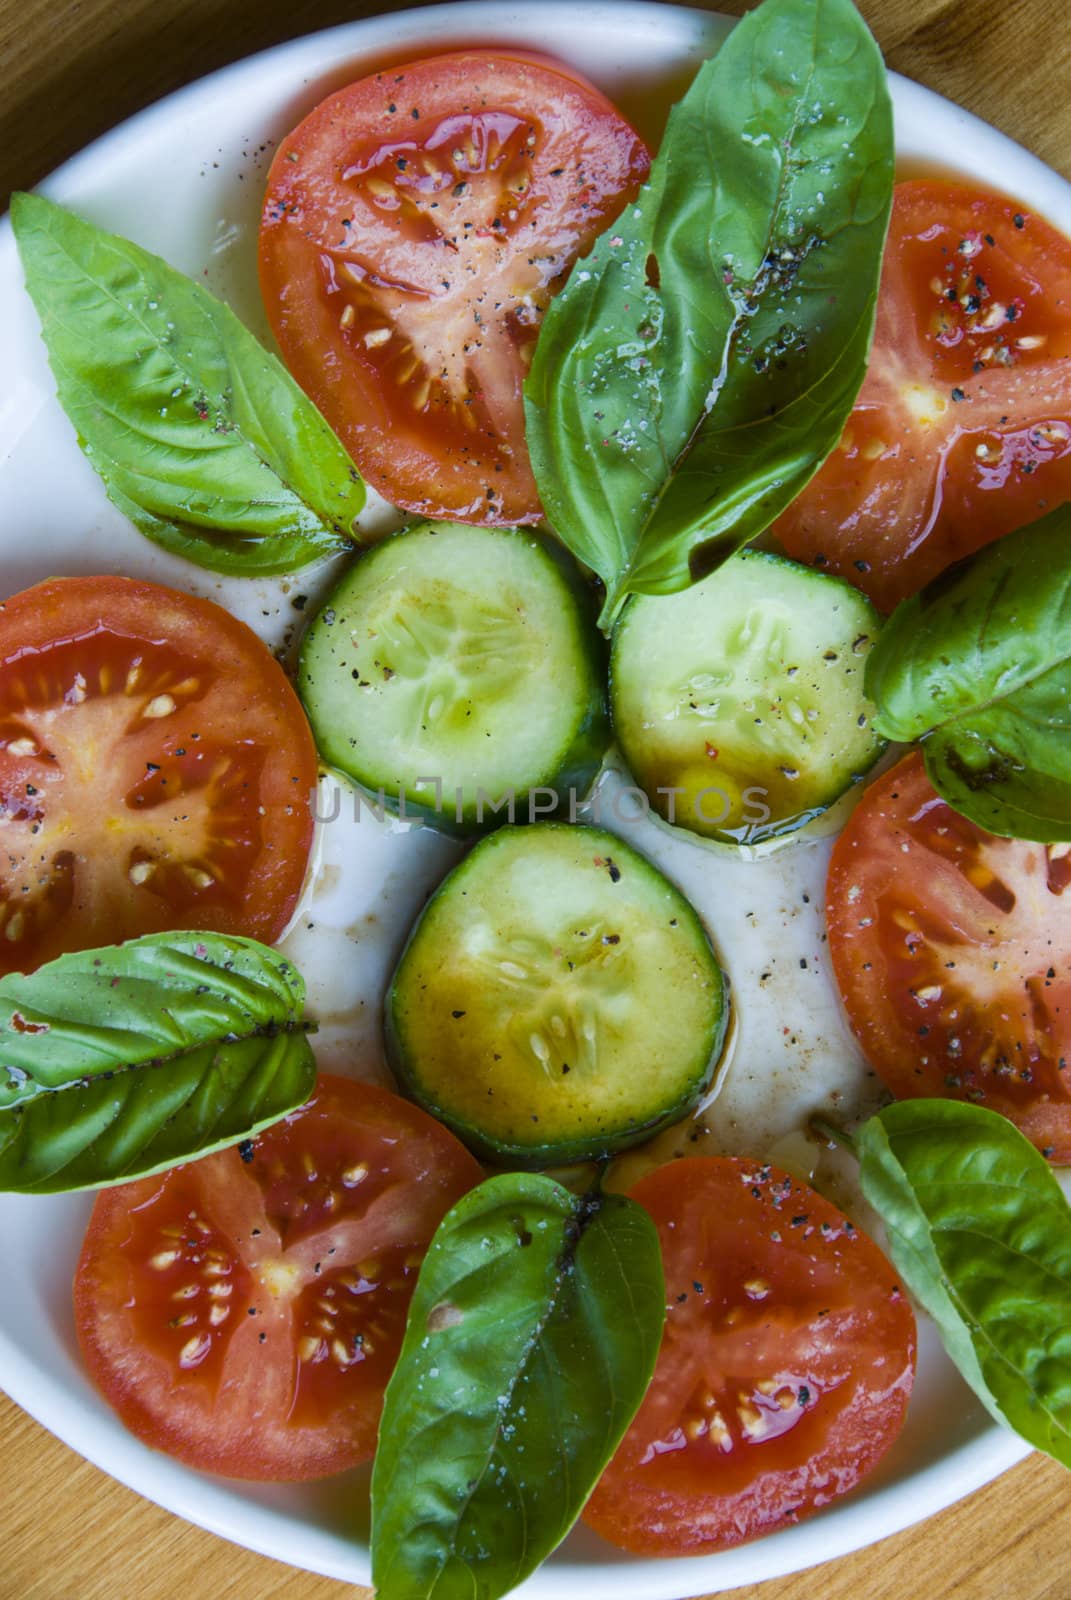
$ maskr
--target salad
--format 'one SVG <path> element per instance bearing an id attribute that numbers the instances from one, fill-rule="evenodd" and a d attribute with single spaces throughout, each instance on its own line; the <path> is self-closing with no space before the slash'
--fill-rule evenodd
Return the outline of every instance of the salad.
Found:
<path id="1" fill-rule="evenodd" d="M 5 1061 L 0 1177 L 26 1193 L 103 1185 L 76 1281 L 77 1323 L 90 1372 L 134 1432 L 193 1464 L 241 1477 L 300 1477 L 341 1470 L 375 1448 L 373 1562 L 381 1593 L 504 1593 L 553 1548 L 579 1514 L 627 1549 L 717 1549 L 806 1515 L 859 1480 L 897 1436 L 912 1385 L 915 1295 L 986 1404 L 1033 1442 L 1066 1457 L 1058 1375 L 1067 1209 L 1044 1159 L 1063 1160 L 1059 894 L 1068 824 L 1061 750 L 1065 666 L 1062 569 L 1061 325 L 1041 290 L 1069 249 L 1039 217 L 935 181 L 893 187 L 891 125 L 880 59 L 853 8 L 768 0 L 697 77 L 653 160 L 610 102 L 552 61 L 482 52 L 405 64 L 340 91 L 279 146 L 260 238 L 265 304 L 298 386 L 225 307 L 146 252 L 32 196 L 18 200 L 14 222 L 61 398 L 112 500 L 148 539 L 206 569 L 253 576 L 336 563 L 300 643 L 295 689 L 251 634 L 203 601 L 124 577 L 55 579 L 4 607 Z M 719 1088 L 741 1069 L 732 963 L 675 884 L 630 843 L 612 783 L 591 788 L 614 729 L 635 784 L 621 789 L 730 880 L 760 853 L 852 814 L 830 869 L 829 939 L 848 1020 L 897 1101 L 850 1133 L 815 1093 L 824 1136 L 851 1147 L 893 1260 L 800 1177 L 801 1151 L 718 1155 Z M 353 800 L 477 842 L 431 898 L 389 983 L 385 1045 L 407 1099 L 315 1072 L 316 1007 L 280 937 L 293 915 L 312 840 L 315 741 Z M 896 538 L 937 564 L 1007 535 L 896 612 Z M 417 520 L 354 561 L 366 476 Z M 959 408 L 939 456 L 921 469 L 911 435 Z M 889 739 L 921 749 L 864 788 Z M 1010 969 L 996 1024 L 978 1004 L 1001 964 Z M 920 250 L 908 339 L 895 292 Z M 698 168 L 682 153 L 715 144 L 735 159 Z M 330 141 L 339 126 L 357 129 L 343 169 Z M 976 503 L 998 489 L 1004 509 L 992 524 Z"/>

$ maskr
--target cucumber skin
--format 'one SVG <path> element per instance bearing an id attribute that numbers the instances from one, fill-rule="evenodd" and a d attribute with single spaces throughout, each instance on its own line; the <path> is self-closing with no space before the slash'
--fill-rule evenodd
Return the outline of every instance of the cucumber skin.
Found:
<path id="1" fill-rule="evenodd" d="M 539 528 L 488 530 L 489 538 L 516 533 L 540 545 L 555 565 L 575 601 L 582 621 L 585 659 L 598 688 L 557 772 L 540 787 L 555 789 L 561 798 L 553 811 L 541 811 L 537 820 L 572 819 L 568 795 L 575 790 L 577 804 L 589 795 L 613 738 L 608 687 L 609 645 L 595 624 L 598 607 L 593 591 L 585 581 L 574 560 L 556 538 Z M 457 822 L 456 809 L 443 804 L 441 809 L 405 795 L 403 804 L 388 791 L 374 788 L 321 755 L 324 766 L 379 806 L 381 794 L 383 808 L 388 814 L 418 821 L 449 837 L 466 839 L 483 837 L 508 823 L 505 815 L 490 814 L 478 823 L 474 813 Z M 305 643 L 321 613 L 330 606 L 338 587 L 355 564 L 383 544 L 417 530 L 422 524 L 413 524 L 388 535 L 369 550 L 357 554 L 334 584 L 307 624 L 299 653 L 296 686 L 305 705 L 301 690 Z M 517 792 L 515 814 L 527 826 L 526 811 L 530 790 Z M 305 710 L 315 737 L 317 726 L 307 705 Z"/>
<path id="2" fill-rule="evenodd" d="M 686 835 L 699 846 L 717 851 L 728 847 L 738 850 L 764 844 L 787 843 L 843 801 L 853 788 L 851 779 L 836 795 L 796 816 L 754 825 L 745 840 L 729 831 L 712 830 L 708 835 L 679 822 L 669 822 L 652 807 L 652 820 L 671 835 Z M 797 569 L 822 584 L 836 584 L 847 590 L 869 610 L 876 633 L 880 632 L 884 619 L 869 598 L 846 579 L 808 567 L 776 551 L 746 547 L 737 556 L 762 557 L 773 565 Z M 612 714 L 615 667 L 624 640 L 632 599 L 619 617 L 611 636 L 608 675 L 608 691 Z M 629 739 L 620 723 L 612 722 L 613 731 L 629 776 L 641 789 L 645 788 L 635 776 L 634 763 L 629 752 Z M 887 752 L 888 740 L 877 740 L 873 756 L 860 771 L 854 787 L 861 793 L 863 781 Z M 631 599 L 657 598 L 653 596 L 635 596 Z"/>
<path id="3" fill-rule="evenodd" d="M 717 1031 L 711 1056 L 703 1078 L 695 1084 L 694 1090 L 667 1109 L 664 1114 L 643 1124 L 635 1124 L 598 1139 L 566 1141 L 539 1146 L 507 1144 L 489 1139 L 477 1129 L 444 1111 L 431 1097 L 423 1094 L 404 1066 L 404 1055 L 398 1046 L 389 1017 L 385 1030 L 388 1063 L 402 1093 L 450 1130 L 485 1166 L 506 1170 L 540 1171 L 606 1159 L 639 1145 L 681 1121 L 696 1109 L 711 1083 L 724 1046 L 730 1014 L 729 990 L 722 974 L 722 1024 Z"/>
<path id="4" fill-rule="evenodd" d="M 644 1123 L 632 1124 L 608 1135 L 536 1145 L 514 1145 L 491 1138 L 467 1122 L 444 1110 L 432 1096 L 427 1095 L 413 1071 L 394 1023 L 394 1006 L 397 980 L 407 954 L 418 933 L 428 910 L 454 877 L 463 873 L 471 857 L 472 851 L 447 874 L 416 919 L 399 956 L 386 991 L 383 1012 L 383 1033 L 387 1063 L 403 1094 L 452 1131 L 481 1162 L 492 1167 L 533 1171 L 605 1159 L 629 1149 L 673 1126 L 694 1111 L 712 1082 L 722 1059 L 732 1016 L 732 998 L 728 979 L 699 915 L 682 893 L 682 903 L 710 953 L 719 984 L 717 1022 L 711 1034 L 710 1049 L 702 1071 L 684 1093 L 656 1117 Z M 588 825 L 549 821 L 541 827 L 574 830 L 581 827 L 597 837 L 611 842 L 614 849 L 633 849 L 618 837 Z M 645 865 L 663 877 L 658 868 L 641 856 Z"/>

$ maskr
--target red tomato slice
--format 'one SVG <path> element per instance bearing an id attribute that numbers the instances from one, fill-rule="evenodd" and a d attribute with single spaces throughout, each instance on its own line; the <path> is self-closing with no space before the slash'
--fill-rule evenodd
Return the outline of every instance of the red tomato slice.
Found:
<path id="1" fill-rule="evenodd" d="M 52 579 L 8 599 L 0 609 L 0 821 L 5 849 L 0 867 L 0 971 L 29 970 L 60 954 L 154 932 L 191 928 L 252 936 L 271 944 L 286 927 L 302 887 L 314 827 L 309 799 L 317 778 L 317 755 L 301 705 L 278 664 L 256 636 L 216 604 L 152 584 L 121 577 Z"/>
<path id="2" fill-rule="evenodd" d="M 684 1555 L 725 1548 L 799 1520 L 855 1486 L 895 1440 L 902 1425 L 914 1377 L 915 1321 L 893 1269 L 874 1243 L 818 1194 L 770 1166 L 740 1158 L 689 1158 L 672 1162 L 644 1178 L 630 1191 L 658 1226 L 666 1278 L 667 1323 L 651 1388 L 583 1516 L 605 1538 L 637 1554 Z"/>
<path id="3" fill-rule="evenodd" d="M 327 98 L 280 146 L 270 173 L 260 235 L 260 277 L 267 313 L 290 370 L 335 428 L 371 484 L 393 503 L 427 516 L 494 525 L 538 521 L 541 511 L 525 445 L 522 389 L 544 307 L 570 266 L 636 193 L 650 167 L 642 140 L 601 93 L 562 65 L 527 54 L 467 50 L 381 71 Z"/>
<path id="4" fill-rule="evenodd" d="M 127 1427 L 145 1441 L 195 1467 L 243 1479 L 300 1480 L 339 1472 L 373 1455 L 383 1394 L 401 1345 L 408 1307 L 422 1257 L 443 1215 L 483 1176 L 477 1163 L 450 1133 L 409 1103 L 379 1088 L 324 1074 L 307 1104 L 252 1141 L 169 1172 L 101 1192 L 95 1204 L 73 1286 L 78 1334 L 90 1374 Z"/>
<path id="5" fill-rule="evenodd" d="M 838 449 L 774 527 L 789 554 L 846 577 L 887 611 L 961 558 L 1071 498 L 1071 243 L 1043 220 L 999 196 L 932 179 L 898 184 L 882 274 L 877 324 L 867 377 Z"/>
<path id="6" fill-rule="evenodd" d="M 870 1062 L 897 1097 L 942 1096 L 983 1104 L 1011 1119 L 1044 1153 L 1060 1163 L 1071 1161 L 1071 917 L 1062 897 L 1071 882 L 1071 858 L 1065 848 L 997 838 L 961 816 L 939 798 L 926 777 L 922 756 L 914 752 L 867 790 L 833 850 L 827 888 L 828 938 L 834 970 L 853 1030 Z"/>

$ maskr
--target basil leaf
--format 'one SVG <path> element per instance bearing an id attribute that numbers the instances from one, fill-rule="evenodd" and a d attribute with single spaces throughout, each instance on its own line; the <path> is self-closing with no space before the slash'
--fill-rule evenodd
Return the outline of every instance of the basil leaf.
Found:
<path id="1" fill-rule="evenodd" d="M 996 542 L 897 607 L 867 660 L 865 691 L 876 704 L 875 728 L 889 738 L 903 742 L 921 739 L 928 777 L 945 800 L 972 821 L 998 835 L 1047 842 L 1071 839 L 1071 506 L 1063 506 L 1031 525 Z"/>
<path id="2" fill-rule="evenodd" d="M 257 575 L 286 572 L 354 545 L 353 523 L 364 504 L 364 486 L 346 450 L 279 361 L 262 347 L 227 306 L 153 254 L 95 227 L 39 195 L 17 194 L 12 199 L 11 217 L 31 297 L 38 312 L 59 397 L 111 499 L 142 533 L 168 550 L 218 572 Z"/>
<path id="3" fill-rule="evenodd" d="M 278 1120 L 312 1093 L 316 1068 L 303 1023 L 304 983 L 290 961 L 255 941 L 202 932 L 148 936 L 114 947 L 63 956 L 27 976 L 15 973 L 0 980 L 0 1190 L 54 1192 L 126 1181 L 229 1145 Z"/>
<path id="4" fill-rule="evenodd" d="M 639 1405 L 653 1370 L 663 1326 L 665 1292 L 657 1234 L 645 1211 L 618 1195 L 576 1197 L 546 1176 L 511 1174 L 492 1178 L 460 1201 L 440 1225 L 421 1270 L 399 1363 L 388 1386 L 372 1483 L 372 1566 L 378 1600 L 495 1600 L 523 1580 L 567 1534 Z"/>
<path id="5" fill-rule="evenodd" d="M 607 585 L 602 625 L 610 624 L 628 592 L 662 594 L 684 589 L 762 531 L 799 492 L 837 443 L 864 376 L 892 190 L 894 158 L 891 104 L 879 50 L 851 0 L 768 0 L 740 21 L 673 112 L 647 188 L 578 265 L 546 313 L 525 393 L 529 448 L 543 505 L 561 538 Z"/>
<path id="6" fill-rule="evenodd" d="M 865 1123 L 856 1138 L 863 1193 L 885 1222 L 892 1259 L 908 1286 L 936 1323 L 948 1353 L 991 1414 L 1035 1446 L 1071 1467 L 1071 1211 L 1047 1162 L 1009 1121 L 995 1113 L 966 1103 L 940 1100 L 911 1100 L 894 1104 Z"/>

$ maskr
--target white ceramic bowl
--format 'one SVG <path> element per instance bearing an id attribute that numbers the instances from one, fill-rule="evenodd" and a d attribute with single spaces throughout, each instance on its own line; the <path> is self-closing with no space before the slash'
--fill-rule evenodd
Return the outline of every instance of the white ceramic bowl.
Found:
<path id="1" fill-rule="evenodd" d="M 346 25 L 256 56 L 175 94 L 98 141 L 48 179 L 44 191 L 203 278 L 262 333 L 254 249 L 262 186 L 274 145 L 325 93 L 361 75 L 363 60 L 388 50 L 399 60 L 463 43 L 508 41 L 558 53 L 593 78 L 649 136 L 657 137 L 667 108 L 729 24 L 709 14 L 657 3 L 492 2 L 440 6 Z M 91 1198 L 0 1196 L 6 1291 L 0 1307 L 0 1385 L 51 1431 L 115 1477 L 185 1518 L 253 1549 L 317 1572 L 359 1582 L 368 1581 L 366 1473 L 315 1486 L 248 1487 L 192 1473 L 129 1436 L 85 1379 L 74 1342 L 69 1284 Z M 819 940 L 821 887 L 829 842 L 814 839 L 762 862 L 729 862 L 647 823 L 632 836 L 679 881 L 706 917 L 726 957 L 743 1021 L 729 1077 L 713 1113 L 725 1147 L 765 1155 L 832 1085 L 860 1104 L 861 1063 L 843 1025 Z M 955 1374 L 929 1326 L 922 1327 L 919 1376 L 907 1426 L 895 1449 L 860 1490 L 806 1523 L 726 1554 L 674 1562 L 629 1559 L 580 1529 L 522 1590 L 532 1600 L 671 1600 L 779 1576 L 858 1548 L 921 1519 L 977 1488 L 1027 1454 L 1022 1442 L 991 1424 Z M 124 571 L 220 598 L 274 645 L 294 621 L 286 584 L 216 579 L 163 554 L 134 533 L 109 505 L 55 400 L 35 319 L 25 295 L 9 225 L 0 223 L 0 371 L 0 540 L 5 594 L 56 572 Z M 297 958 L 315 977 L 312 1002 L 335 1020 L 319 1037 L 325 1066 L 380 1071 L 376 1019 L 383 978 L 417 905 L 453 857 L 454 846 L 428 833 L 364 824 L 322 831 L 314 918 L 299 917 L 291 941 Z M 1008 191 L 1071 233 L 1071 186 L 1001 134 L 932 93 L 894 76 L 898 152 L 904 162 L 942 165 Z M 757 974 L 774 952 L 778 972 L 759 994 Z M 303 574 L 299 588 L 314 593 L 326 577 Z M 383 522 L 386 508 L 372 505 L 367 520 Z M 789 1047 L 780 1024 L 787 1015 L 794 1029 Z M 797 955 L 810 956 L 805 981 Z"/>

